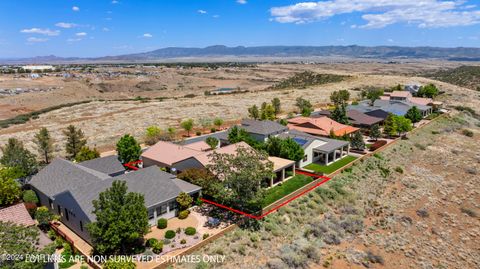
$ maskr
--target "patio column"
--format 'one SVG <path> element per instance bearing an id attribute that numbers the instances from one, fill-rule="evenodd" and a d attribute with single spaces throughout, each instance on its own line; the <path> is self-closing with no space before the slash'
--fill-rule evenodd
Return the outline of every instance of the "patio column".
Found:
<path id="1" fill-rule="evenodd" d="M 325 159 L 325 165 L 328 165 L 329 155 L 329 153 L 326 153 L 325 156 L 326 156 Z"/>
<path id="2" fill-rule="evenodd" d="M 292 173 L 294 177 L 295 175 L 296 165 L 294 162 L 293 167 Z"/>
<path id="3" fill-rule="evenodd" d="M 344 153 L 344 150 L 342 146 L 341 149 L 341 153 L 340 157 L 343 157 Z"/>
<path id="4" fill-rule="evenodd" d="M 273 179 L 274 181 L 273 175 L 270 180 L 270 187 L 273 186 Z"/>
<path id="5" fill-rule="evenodd" d="M 153 209 L 154 219 L 155 224 L 157 221 L 157 212 L 156 208 Z"/>
<path id="6" fill-rule="evenodd" d="M 281 181 L 283 182 L 285 179 L 285 170 L 287 168 L 282 169 L 282 176 Z"/>

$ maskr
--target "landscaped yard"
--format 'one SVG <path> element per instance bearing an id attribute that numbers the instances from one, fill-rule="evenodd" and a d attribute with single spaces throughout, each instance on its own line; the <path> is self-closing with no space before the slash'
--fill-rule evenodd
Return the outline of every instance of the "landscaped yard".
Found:
<path id="1" fill-rule="evenodd" d="M 351 156 L 347 156 L 327 166 L 322 165 L 315 163 L 310 164 L 304 167 L 305 169 L 312 170 L 317 172 L 321 172 L 325 174 L 329 174 L 348 164 L 356 159 L 357 159 L 357 157 Z"/>
<path id="2" fill-rule="evenodd" d="M 271 188 L 266 191 L 266 195 L 263 201 L 262 206 L 264 207 L 295 191 L 300 188 L 313 181 L 313 178 L 303 175 L 297 175 L 292 178 L 284 182 L 280 185 L 275 186 Z"/>

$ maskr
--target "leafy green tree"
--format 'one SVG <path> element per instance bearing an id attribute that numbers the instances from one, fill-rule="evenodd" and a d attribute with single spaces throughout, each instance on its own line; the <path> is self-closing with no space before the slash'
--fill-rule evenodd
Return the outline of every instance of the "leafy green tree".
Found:
<path id="1" fill-rule="evenodd" d="M 436 97 L 439 93 L 439 91 L 437 87 L 433 84 L 427 84 L 429 85 L 422 86 L 417 93 L 417 96 L 420 97 L 432 98 Z"/>
<path id="2" fill-rule="evenodd" d="M 51 160 L 54 147 L 53 144 L 53 139 L 50 134 L 46 127 L 44 127 L 40 129 L 40 131 L 34 136 L 34 140 L 33 140 L 37 147 L 37 149 L 40 155 L 43 159 L 46 164 L 50 163 L 50 159 Z"/>
<path id="3" fill-rule="evenodd" d="M 81 162 L 90 160 L 95 159 L 100 157 L 100 153 L 98 152 L 96 148 L 90 149 L 89 147 L 85 146 L 80 149 L 75 158 L 76 163 L 77 162 Z"/>
<path id="4" fill-rule="evenodd" d="M 22 198 L 25 203 L 39 204 L 39 200 L 36 194 L 33 190 L 25 190 L 23 193 L 23 198 Z"/>
<path id="5" fill-rule="evenodd" d="M 6 167 L 18 167 L 25 176 L 32 175 L 37 171 L 38 165 L 35 155 L 26 149 L 24 147 L 22 142 L 14 138 L 9 138 L 6 145 L 3 147 L 1 147 L 2 155 L 3 155 L 0 159 L 0 163 Z"/>
<path id="6" fill-rule="evenodd" d="M 141 147 L 134 137 L 128 134 L 126 134 L 117 142 L 116 149 L 118 156 L 119 160 L 123 163 L 126 163 L 139 160 L 141 153 Z"/>
<path id="7" fill-rule="evenodd" d="M 265 144 L 266 151 L 267 151 L 270 156 L 280 156 L 282 148 L 282 139 L 277 137 L 272 136 L 270 137 L 269 137 Z"/>
<path id="8" fill-rule="evenodd" d="M 207 137 L 205 141 L 210 147 L 212 149 L 216 149 L 219 144 L 219 140 L 217 138 L 213 137 Z"/>
<path id="9" fill-rule="evenodd" d="M 271 102 L 274 109 L 274 113 L 276 117 L 281 111 L 281 102 L 279 98 L 278 97 L 274 97 L 276 98 L 273 98 Z"/>
<path id="10" fill-rule="evenodd" d="M 182 171 L 181 173 L 177 175 L 178 178 L 202 187 L 202 194 L 208 196 L 214 197 L 219 193 L 224 190 L 224 186 L 222 184 L 212 173 L 205 169 L 194 168 L 190 168 Z"/>
<path id="11" fill-rule="evenodd" d="M 70 160 L 74 159 L 77 154 L 80 150 L 80 149 L 86 145 L 87 141 L 84 136 L 83 130 L 79 129 L 72 125 L 69 125 L 65 131 L 62 133 L 65 135 L 66 139 L 66 151 Z"/>
<path id="12" fill-rule="evenodd" d="M 112 258 L 103 264 L 103 269 L 134 269 L 136 268 L 136 264 L 134 263 L 132 258 L 126 258 L 123 256 L 120 258 Z"/>
<path id="13" fill-rule="evenodd" d="M 251 136 L 246 130 L 237 126 L 233 126 L 230 130 L 228 134 L 228 139 L 231 144 L 237 143 L 242 141 L 246 143 L 255 148 L 259 146 L 259 142 L 258 142 L 253 138 Z"/>
<path id="14" fill-rule="evenodd" d="M 263 120 L 275 120 L 275 110 L 272 104 L 268 104 L 264 103 L 265 105 L 264 107 L 263 104 L 260 113 L 260 118 Z"/>
<path id="15" fill-rule="evenodd" d="M 176 199 L 176 200 L 179 205 L 181 210 L 185 210 L 189 208 L 193 202 L 193 198 L 188 194 L 184 192 L 180 192 Z"/>
<path id="16" fill-rule="evenodd" d="M 91 236 L 95 252 L 102 255 L 120 254 L 121 255 L 131 254 L 135 248 L 141 244 L 145 235 L 149 230 L 148 216 L 143 194 L 129 192 L 125 181 L 114 180 L 110 188 L 99 194 L 98 200 L 93 200 L 93 213 L 96 217 L 96 221 L 86 225 Z"/>
<path id="17" fill-rule="evenodd" d="M 385 120 L 384 124 L 384 128 L 383 130 L 384 134 L 389 136 L 393 136 L 397 134 L 397 126 L 394 115 L 390 113 Z"/>
<path id="18" fill-rule="evenodd" d="M 302 98 L 303 97 L 298 97 L 296 100 L 296 106 L 298 107 L 301 114 L 306 117 L 310 116 L 313 111 L 313 107 L 309 101 Z"/>
<path id="19" fill-rule="evenodd" d="M 362 92 L 362 96 L 363 96 L 370 100 L 372 106 L 374 104 L 375 100 L 379 99 L 384 93 L 384 91 L 383 89 L 375 88 L 371 88 L 364 91 Z"/>
<path id="20" fill-rule="evenodd" d="M 53 218 L 53 214 L 49 211 L 47 207 L 43 206 L 39 207 L 38 207 L 35 213 L 35 218 L 38 222 L 39 227 L 43 230 L 45 230 L 49 227 L 49 223 Z"/>
<path id="21" fill-rule="evenodd" d="M 340 105 L 335 107 L 331 114 L 331 118 L 335 121 L 344 124 L 348 124 L 349 122 L 346 110 L 346 107 L 342 105 Z"/>
<path id="22" fill-rule="evenodd" d="M 193 119 L 188 119 L 186 120 L 182 122 L 181 121 L 181 126 L 186 132 L 187 130 L 187 136 L 190 136 L 190 130 L 191 132 L 194 126 L 194 122 Z"/>
<path id="23" fill-rule="evenodd" d="M 224 122 L 225 121 L 221 118 L 215 118 L 213 122 L 217 129 L 220 129 Z"/>
<path id="24" fill-rule="evenodd" d="M 394 91 L 403 91 L 404 87 L 402 85 L 398 84 L 397 85 L 392 87 L 391 90 Z"/>
<path id="25" fill-rule="evenodd" d="M 162 139 L 162 130 L 157 126 L 152 125 L 152 126 L 147 127 L 145 134 L 145 143 L 148 145 L 153 145 Z"/>
<path id="26" fill-rule="evenodd" d="M 348 101 L 350 98 L 350 94 L 348 90 L 338 90 L 340 91 L 335 91 L 330 95 L 330 99 L 335 106 L 346 106 Z"/>
<path id="27" fill-rule="evenodd" d="M 167 130 L 167 132 L 169 136 L 170 140 L 174 140 L 176 133 L 176 129 L 172 127 L 168 127 Z"/>
<path id="28" fill-rule="evenodd" d="M 25 175 L 21 169 L 17 167 L 9 167 L 0 169 L 0 206 L 10 205 L 18 201 L 21 195 L 21 189 L 20 184 L 15 180 Z"/>
<path id="29" fill-rule="evenodd" d="M 1 248 L 2 254 L 8 254 L 13 256 L 11 257 L 22 257 L 24 258 L 12 259 L 2 259 L 0 266 L 1 269 L 43 269 L 46 264 L 42 259 L 34 261 L 25 259 L 26 254 L 32 255 L 33 257 L 41 255 L 52 255 L 56 249 L 53 244 L 48 245 L 42 249 L 39 249 L 35 242 L 38 242 L 39 238 L 39 230 L 35 227 L 26 227 L 21 225 L 17 225 L 11 222 L 0 222 Z"/>
<path id="30" fill-rule="evenodd" d="M 241 210 L 251 210 L 255 211 L 261 209 L 261 203 L 265 194 L 261 186 L 263 181 L 273 176 L 273 163 L 268 160 L 268 156 L 265 152 L 256 150 L 249 148 L 239 147 L 235 154 L 213 152 L 210 156 L 212 165 L 207 165 L 207 170 L 218 177 L 228 190 L 224 188 L 215 194 L 214 198 L 218 201 L 226 204 L 233 205 Z"/>
<path id="31" fill-rule="evenodd" d="M 257 106 L 255 105 L 251 106 L 253 107 L 248 108 L 249 117 L 256 120 L 260 118 L 260 112 Z"/>
<path id="32" fill-rule="evenodd" d="M 282 141 L 281 148 L 280 156 L 279 157 L 295 161 L 299 161 L 303 158 L 305 154 L 303 148 L 291 138 L 287 138 Z"/>
<path id="33" fill-rule="evenodd" d="M 397 131 L 398 135 L 401 135 L 412 130 L 412 122 L 408 119 L 402 116 L 395 116 L 394 120 L 396 124 L 397 128 Z"/>
<path id="34" fill-rule="evenodd" d="M 355 132 L 350 143 L 351 147 L 355 149 L 362 150 L 366 149 L 365 148 L 365 143 L 362 134 L 358 131 L 356 132 Z"/>
<path id="35" fill-rule="evenodd" d="M 409 119 L 412 123 L 415 123 L 420 121 L 423 117 L 421 111 L 415 106 L 414 106 L 410 108 L 405 115 L 405 118 Z"/>
<path id="36" fill-rule="evenodd" d="M 378 124 L 373 124 L 375 125 L 372 125 L 369 132 L 369 136 L 376 141 L 377 141 L 379 137 L 380 139 L 381 134 L 380 129 Z"/>

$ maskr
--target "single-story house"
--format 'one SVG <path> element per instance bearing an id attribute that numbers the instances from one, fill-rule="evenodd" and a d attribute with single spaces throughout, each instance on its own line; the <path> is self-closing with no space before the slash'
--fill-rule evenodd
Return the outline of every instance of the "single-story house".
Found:
<path id="1" fill-rule="evenodd" d="M 380 109 L 388 113 L 392 113 L 392 114 L 400 116 L 404 116 L 411 107 L 416 106 L 421 112 L 424 117 L 428 115 L 432 112 L 432 106 L 427 106 L 411 103 L 410 101 L 390 100 L 386 100 L 376 99 L 372 106 L 370 100 L 366 100 L 362 101 L 357 105 L 349 105 L 346 110 L 356 110 L 366 114 L 371 114 L 367 113 Z"/>
<path id="2" fill-rule="evenodd" d="M 312 163 L 319 162 L 325 165 L 332 163 L 348 155 L 350 149 L 350 145 L 348 141 L 339 140 L 316 136 L 310 135 L 306 133 L 299 131 L 293 129 L 279 136 L 281 138 L 291 138 L 297 143 L 304 149 L 305 154 L 303 159 L 299 161 L 298 166 L 303 167 L 307 165 Z"/>
<path id="3" fill-rule="evenodd" d="M 339 123 L 325 116 L 324 116 L 314 118 L 310 117 L 299 117 L 288 119 L 288 125 L 287 125 L 290 130 L 295 130 L 310 134 L 312 135 L 329 137 L 332 130 L 335 136 L 351 135 L 359 130 L 359 128 Z"/>
<path id="4" fill-rule="evenodd" d="M 30 182 L 30 186 L 37 194 L 41 204 L 49 208 L 53 213 L 61 216 L 61 221 L 73 231 L 87 241 L 91 242 L 89 234 L 85 227 L 89 223 L 95 221 L 92 201 L 98 199 L 100 193 L 111 187 L 113 181 L 118 180 L 125 181 L 129 191 L 143 194 L 148 212 L 150 225 L 155 225 L 158 218 L 170 218 L 176 215 L 177 211 L 176 197 L 182 192 L 188 193 L 193 196 L 199 195 L 200 187 L 178 179 L 174 175 L 161 171 L 156 165 L 144 169 L 115 176 L 111 176 L 105 173 L 57 157 L 51 163 L 34 175 Z"/>
<path id="5" fill-rule="evenodd" d="M 374 125 L 376 124 L 380 124 L 382 123 L 384 119 L 371 116 L 357 110 L 351 109 L 346 112 L 349 122 L 351 125 L 356 127 L 363 128 L 369 128 Z M 330 117 L 331 115 L 331 111 L 327 110 L 323 110 L 316 112 L 312 113 L 311 117 L 315 118 L 325 116 Z"/>
<path id="6" fill-rule="evenodd" d="M 278 123 L 274 121 L 266 120 L 262 120 L 244 119 L 239 127 L 245 130 L 255 139 L 260 142 L 264 142 L 271 136 L 276 136 L 287 131 L 288 127 Z"/>
<path id="7" fill-rule="evenodd" d="M 179 172 L 192 168 L 205 169 L 212 164 L 211 155 L 213 152 L 221 154 L 235 154 L 239 148 L 253 149 L 249 145 L 243 142 L 232 144 L 212 150 L 206 151 L 196 150 L 190 147 L 191 144 L 185 145 L 180 145 L 168 142 L 160 141 L 143 153 L 141 157 L 144 167 L 155 165 L 169 169 L 172 171 Z M 295 171 L 295 163 L 294 161 L 273 157 L 269 157 L 269 160 L 273 162 L 274 166 L 274 172 L 277 173 L 277 178 L 273 180 L 273 184 L 279 180 L 282 181 L 286 179 L 285 174 L 286 171 Z"/>
<path id="8" fill-rule="evenodd" d="M 102 157 L 91 160 L 80 162 L 79 165 L 86 167 L 93 170 L 98 171 L 113 177 L 125 173 L 125 168 L 119 160 L 117 155 L 112 155 L 110 156 Z"/>

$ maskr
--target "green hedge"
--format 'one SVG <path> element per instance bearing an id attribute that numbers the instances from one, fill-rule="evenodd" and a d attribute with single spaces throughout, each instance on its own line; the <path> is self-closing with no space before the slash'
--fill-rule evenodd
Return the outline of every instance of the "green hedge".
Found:
<path id="1" fill-rule="evenodd" d="M 165 238 L 167 239 L 171 239 L 175 237 L 176 235 L 175 231 L 171 230 L 167 230 L 165 234 Z"/>
<path id="2" fill-rule="evenodd" d="M 196 233 L 196 229 L 193 227 L 188 227 L 185 229 L 185 233 L 186 235 L 190 235 L 190 236 L 195 234 Z"/>
<path id="3" fill-rule="evenodd" d="M 159 218 L 161 219 L 158 219 L 157 224 L 157 228 L 161 229 L 165 229 L 166 228 L 168 223 L 167 219 L 163 218 Z"/>

